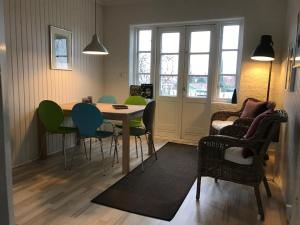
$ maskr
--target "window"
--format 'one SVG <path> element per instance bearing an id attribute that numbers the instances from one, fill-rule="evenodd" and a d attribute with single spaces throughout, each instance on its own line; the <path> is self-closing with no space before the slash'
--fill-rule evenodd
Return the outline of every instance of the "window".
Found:
<path id="1" fill-rule="evenodd" d="M 169 32 L 161 34 L 161 38 L 160 59 L 160 96 L 177 96 L 178 73 L 179 59 L 180 36 L 180 33 L 176 32 L 167 33 Z"/>
<path id="2" fill-rule="evenodd" d="M 139 84 L 147 84 L 151 83 L 151 66 L 152 52 L 151 54 L 152 46 L 152 30 L 139 30 L 138 33 L 137 43 L 136 68 L 136 83 Z"/>
<path id="3" fill-rule="evenodd" d="M 188 68 L 188 77 L 187 82 L 188 84 L 187 89 L 187 93 L 188 97 L 199 98 L 208 96 L 207 95 L 208 74 L 209 68 L 209 61 L 210 45 L 210 41 L 211 31 L 194 31 L 190 33 L 190 43 L 188 55 L 188 61 L 189 59 Z"/>
<path id="4" fill-rule="evenodd" d="M 178 97 L 186 97 L 200 102 L 203 99 L 209 98 L 219 102 L 231 100 L 234 89 L 238 89 L 240 68 L 242 51 L 243 19 L 226 20 L 210 22 L 204 21 L 187 23 L 171 24 L 145 25 L 135 25 L 131 26 L 129 83 L 136 85 L 154 83 L 154 93 L 159 96 Z"/>
<path id="5" fill-rule="evenodd" d="M 240 58 L 241 45 L 240 40 L 240 25 L 236 24 L 231 24 L 227 25 L 223 25 L 222 28 L 221 50 L 220 51 L 220 63 L 217 94 L 217 99 L 221 99 L 225 100 L 227 99 L 231 99 L 233 92 L 236 87 L 237 83 L 237 76 L 239 72 Z"/>

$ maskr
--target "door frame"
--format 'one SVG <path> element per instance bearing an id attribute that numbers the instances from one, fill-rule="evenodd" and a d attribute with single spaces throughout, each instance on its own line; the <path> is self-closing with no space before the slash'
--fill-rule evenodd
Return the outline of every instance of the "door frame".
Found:
<path id="1" fill-rule="evenodd" d="M 13 207 L 12 202 L 12 173 L 10 138 L 9 125 L 8 97 L 7 85 L 8 81 L 7 76 L 5 65 L 6 65 L 6 53 L 5 36 L 4 13 L 4 0 L 0 0 L 0 78 L 1 76 L 0 83 L 0 150 L 0 185 L 1 183 L 0 192 L 0 219 L 1 223 L 8 225 L 13 225 L 14 223 Z"/>

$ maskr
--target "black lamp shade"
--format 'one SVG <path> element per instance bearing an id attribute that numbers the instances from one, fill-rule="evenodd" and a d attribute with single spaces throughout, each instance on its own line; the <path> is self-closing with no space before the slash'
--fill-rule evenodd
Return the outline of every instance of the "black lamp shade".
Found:
<path id="1" fill-rule="evenodd" d="M 259 61 L 273 61 L 275 58 L 275 53 L 274 53 L 272 37 L 271 35 L 263 35 L 262 34 L 260 43 L 253 52 L 251 59 Z"/>
<path id="2" fill-rule="evenodd" d="M 107 50 L 104 46 L 104 45 L 100 43 L 98 36 L 95 33 L 92 38 L 92 41 L 84 48 L 83 52 L 84 54 L 99 55 L 105 55 L 109 54 Z"/>

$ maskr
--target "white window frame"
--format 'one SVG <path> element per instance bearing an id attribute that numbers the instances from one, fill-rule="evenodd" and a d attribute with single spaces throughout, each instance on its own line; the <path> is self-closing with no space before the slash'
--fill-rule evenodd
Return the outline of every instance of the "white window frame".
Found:
<path id="1" fill-rule="evenodd" d="M 154 67 L 155 57 L 155 28 L 151 26 L 133 26 L 135 27 L 131 27 L 130 41 L 129 62 L 129 85 L 135 84 L 133 85 L 139 84 L 138 75 L 139 75 L 138 68 L 138 56 L 139 52 L 138 47 L 139 41 L 138 34 L 139 36 L 139 31 L 144 30 L 151 30 L 151 44 L 151 52 L 150 50 L 151 55 L 150 76 L 150 83 L 154 83 L 154 71 L 155 65 Z"/>
<path id="2" fill-rule="evenodd" d="M 157 59 L 156 60 L 157 54 L 156 55 L 157 47 L 157 40 L 156 40 L 158 28 L 166 27 L 179 26 L 215 25 L 216 27 L 217 50 L 216 55 L 217 59 L 210 78 L 211 85 L 208 84 L 208 88 L 212 90 L 208 90 L 207 97 L 211 96 L 211 102 L 231 102 L 231 99 L 227 99 L 219 98 L 219 89 L 220 68 L 221 64 L 222 44 L 222 32 L 223 26 L 230 25 L 240 25 L 239 38 L 239 43 L 237 61 L 237 69 L 235 86 L 238 95 L 240 90 L 240 78 L 242 58 L 243 47 L 244 29 L 244 18 L 232 18 L 230 19 L 221 19 L 215 20 L 195 21 L 179 22 L 169 23 L 163 23 L 140 25 L 130 25 L 129 62 L 129 85 L 138 84 L 137 58 L 138 54 L 138 32 L 141 30 L 152 30 L 152 38 L 151 59 L 151 63 L 150 80 L 154 87 L 154 92 L 155 94 L 156 84 L 155 80 Z"/>
<path id="3" fill-rule="evenodd" d="M 238 47 L 237 52 L 238 50 L 237 61 L 237 65 L 235 77 L 236 77 L 236 81 L 235 86 L 237 92 L 237 96 L 239 94 L 240 82 L 241 65 L 242 61 L 243 40 L 244 34 L 244 21 L 242 19 L 238 20 L 225 22 L 221 22 L 218 27 L 219 33 L 218 53 L 217 54 L 218 59 L 216 67 L 216 72 L 215 79 L 213 79 L 213 101 L 216 102 L 231 102 L 231 99 L 221 98 L 219 96 L 219 89 L 220 83 L 219 83 L 221 75 L 221 66 L 222 56 L 223 48 L 222 50 L 223 32 L 223 28 L 224 26 L 233 25 L 238 25 L 240 26 L 239 33 L 239 40 Z M 231 51 L 229 50 L 224 50 L 227 51 Z M 231 76 L 233 75 L 228 75 Z"/>

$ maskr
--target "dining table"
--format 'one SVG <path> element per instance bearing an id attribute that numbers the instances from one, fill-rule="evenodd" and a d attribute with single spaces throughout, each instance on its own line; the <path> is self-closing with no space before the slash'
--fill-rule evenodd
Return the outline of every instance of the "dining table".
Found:
<path id="1" fill-rule="evenodd" d="M 143 105 L 127 105 L 128 108 L 124 109 L 116 109 L 112 104 L 96 103 L 95 105 L 100 111 L 105 119 L 112 120 L 122 121 L 122 174 L 126 174 L 130 172 L 130 120 L 142 117 L 145 106 Z M 71 115 L 72 108 L 77 103 L 75 102 L 71 103 L 68 103 L 60 105 L 66 117 Z M 47 158 L 47 146 L 47 144 L 40 145 L 41 158 L 43 159 Z M 40 143 L 46 143 L 46 133 L 43 129 L 39 129 L 39 133 Z M 149 154 L 152 154 L 152 146 L 148 144 L 148 150 Z M 151 139 L 153 137 L 148 137 Z M 150 143 L 152 142 L 147 142 Z"/>

